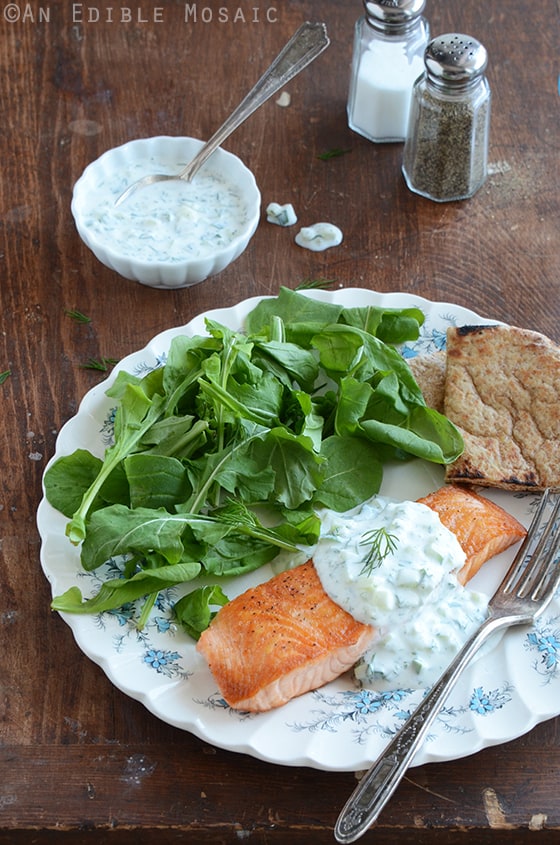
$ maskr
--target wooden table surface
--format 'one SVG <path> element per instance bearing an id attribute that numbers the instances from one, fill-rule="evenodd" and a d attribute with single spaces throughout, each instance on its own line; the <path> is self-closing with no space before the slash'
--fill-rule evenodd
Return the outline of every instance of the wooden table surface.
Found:
<path id="1" fill-rule="evenodd" d="M 337 813 L 355 783 L 355 775 L 277 766 L 219 749 L 161 722 L 111 684 L 101 669 L 82 654 L 66 624 L 49 609 L 50 591 L 39 562 L 40 543 L 35 524 L 42 474 L 61 425 L 75 414 L 81 397 L 105 375 L 82 365 L 90 359 L 120 358 L 140 348 L 161 330 L 184 323 L 200 312 L 313 279 L 331 280 L 334 286 L 408 292 L 470 307 L 482 314 L 542 332 L 560 342 L 558 4 L 553 0 L 489 3 L 484 0 L 427 0 L 433 34 L 459 30 L 479 38 L 488 49 L 493 103 L 489 181 L 471 201 L 437 205 L 409 193 L 400 174 L 401 144 L 373 145 L 348 130 L 345 108 L 354 23 L 363 9 L 357 0 L 179 2 L 79 3 L 33 2 L 0 5 L 1 166 L 0 193 L 0 372 L 9 374 L 0 385 L 2 423 L 0 436 L 0 843 L 291 843 L 330 843 Z M 326 53 L 287 87 L 292 100 L 286 108 L 271 100 L 225 144 L 254 170 L 264 201 L 292 202 L 303 224 L 327 219 L 344 230 L 343 245 L 320 254 L 297 248 L 285 230 L 262 221 L 247 251 L 219 276 L 189 289 L 162 292 L 123 279 L 97 262 L 76 234 L 70 211 L 71 188 L 85 166 L 108 148 L 139 136 L 185 134 L 208 138 L 303 20 L 325 20 L 332 42 Z M 551 718 L 520 738 L 458 761 L 412 768 L 365 843 L 560 843 L 560 720 Z M 66 313 L 76 308 L 92 320 L 85 326 Z M 346 154 L 324 161 L 319 155 L 337 148 Z"/>

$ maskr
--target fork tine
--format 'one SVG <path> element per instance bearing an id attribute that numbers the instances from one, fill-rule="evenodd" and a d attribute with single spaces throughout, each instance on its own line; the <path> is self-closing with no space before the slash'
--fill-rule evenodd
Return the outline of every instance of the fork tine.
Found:
<path id="1" fill-rule="evenodd" d="M 543 597 L 542 594 L 545 590 L 551 589 L 554 594 L 560 585 L 560 561 L 559 557 L 560 549 L 560 533 L 555 539 L 551 552 L 548 566 L 534 589 L 532 596 L 534 600 L 538 600 Z"/>
<path id="2" fill-rule="evenodd" d="M 558 493 L 552 495 L 548 488 L 543 495 L 526 536 L 502 584 L 502 591 L 506 593 L 514 591 L 517 597 L 522 598 L 529 595 L 535 600 L 539 597 L 539 593 L 547 586 L 560 548 L 560 532 L 552 536 L 557 524 L 560 508 L 560 497 Z M 545 509 L 553 496 L 554 506 L 550 515 L 545 518 Z M 539 532 L 544 523 L 544 531 Z"/>
<path id="3" fill-rule="evenodd" d="M 524 583 L 520 585 L 516 594 L 521 597 L 530 594 L 532 598 L 536 599 L 540 590 L 546 583 L 554 565 L 560 540 L 560 534 L 552 536 L 556 525 L 560 504 L 560 498 L 557 498 L 551 513 L 538 540 L 532 556 L 533 565 L 527 571 L 527 577 Z"/>
<path id="4" fill-rule="evenodd" d="M 533 545 L 535 541 L 538 527 L 547 504 L 550 491 L 548 487 L 544 492 L 526 535 L 513 560 L 499 588 L 501 590 L 505 592 L 510 592 L 522 572 L 529 553 L 529 547 Z"/>
<path id="5" fill-rule="evenodd" d="M 560 530 L 554 530 L 558 528 L 558 518 L 560 511 L 560 496 L 558 496 L 549 520 L 535 553 L 535 557 L 540 557 L 539 565 L 533 576 L 534 583 L 531 596 L 535 600 L 540 599 L 540 594 L 554 582 L 560 580 L 560 563 L 558 556 L 560 549 Z"/>

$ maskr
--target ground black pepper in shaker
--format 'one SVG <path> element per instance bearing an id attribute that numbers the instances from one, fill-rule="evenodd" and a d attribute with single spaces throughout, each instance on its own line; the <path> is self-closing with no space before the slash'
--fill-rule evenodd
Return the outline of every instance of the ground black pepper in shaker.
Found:
<path id="1" fill-rule="evenodd" d="M 404 148 L 402 169 L 407 185 L 412 191 L 435 201 L 461 200 L 473 196 L 486 180 L 491 92 L 485 76 L 487 53 L 483 45 L 469 35 L 449 34 L 434 38 L 427 46 L 424 57 L 425 71 L 415 82 L 412 97 L 407 136 Z"/>

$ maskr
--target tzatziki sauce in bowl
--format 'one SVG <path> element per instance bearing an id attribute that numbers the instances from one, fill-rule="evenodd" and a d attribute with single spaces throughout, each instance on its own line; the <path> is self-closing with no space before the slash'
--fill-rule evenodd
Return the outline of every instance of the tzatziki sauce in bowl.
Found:
<path id="1" fill-rule="evenodd" d="M 175 174 L 180 172 L 202 147 L 203 141 L 188 137 L 158 136 L 129 142 L 106 152 L 88 166 L 74 186 L 71 208 L 77 230 L 84 242 L 101 262 L 124 277 L 156 288 L 179 288 L 194 285 L 221 271 L 244 252 L 259 223 L 261 197 L 254 176 L 238 157 L 220 148 L 215 151 L 190 182 L 183 180 L 162 181 L 141 188 L 117 206 L 116 201 L 127 187 L 145 175 L 153 173 Z"/>

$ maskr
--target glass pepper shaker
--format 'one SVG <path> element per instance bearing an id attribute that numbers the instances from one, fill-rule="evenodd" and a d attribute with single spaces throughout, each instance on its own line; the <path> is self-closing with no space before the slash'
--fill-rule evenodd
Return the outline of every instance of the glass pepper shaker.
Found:
<path id="1" fill-rule="evenodd" d="M 353 130 L 374 142 L 405 141 L 410 101 L 413 83 L 423 71 L 423 56 L 429 37 L 429 26 L 422 14 L 426 0 L 364 0 L 365 14 L 357 22 L 355 28 L 351 75 L 347 107 L 348 125 Z"/>
<path id="2" fill-rule="evenodd" d="M 470 198 L 484 184 L 487 174 L 487 164 L 491 93 L 485 74 L 487 63 L 487 51 L 476 39 L 460 34 L 448 34 L 433 39 L 426 49 L 424 60 L 425 70 L 414 86 L 410 110 L 408 133 L 404 148 L 402 169 L 408 187 L 416 193 L 435 201 L 449 201 Z"/>

